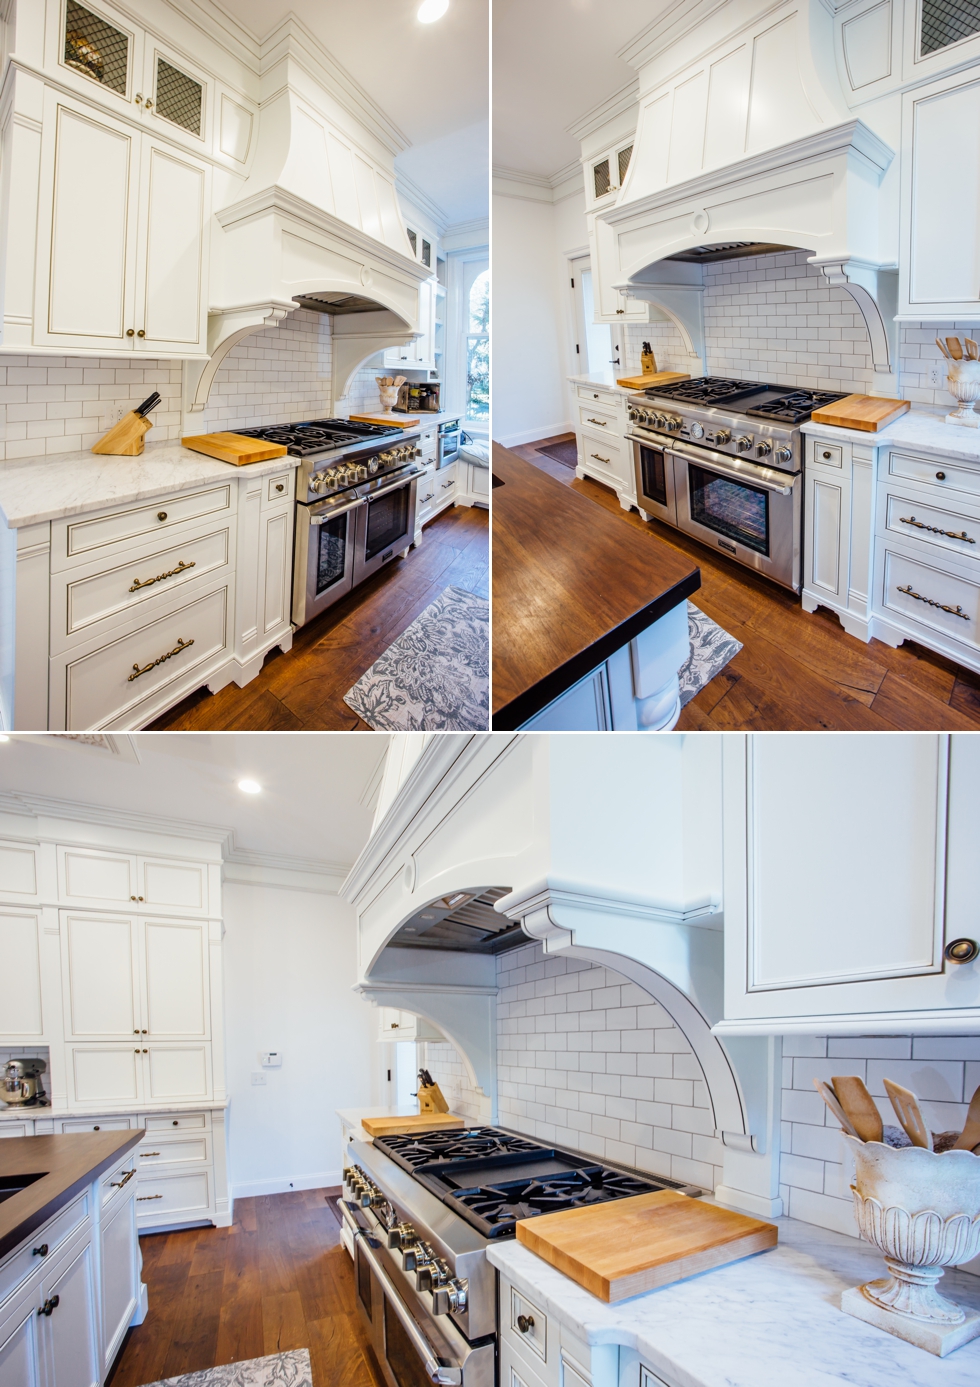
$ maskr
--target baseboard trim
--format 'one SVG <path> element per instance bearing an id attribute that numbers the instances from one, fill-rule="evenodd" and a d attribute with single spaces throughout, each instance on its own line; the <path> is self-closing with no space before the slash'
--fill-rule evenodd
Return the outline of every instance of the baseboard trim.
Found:
<path id="1" fill-rule="evenodd" d="M 269 1179 L 235 1183 L 230 1186 L 230 1193 L 233 1200 L 304 1190 L 339 1187 L 342 1183 L 342 1170 L 338 1169 L 330 1170 L 302 1175 L 273 1177 Z"/>
<path id="2" fill-rule="evenodd" d="M 561 434 L 574 433 L 574 424 L 567 422 L 563 422 L 550 425 L 543 425 L 529 431 L 525 431 L 517 434 L 500 436 L 496 441 L 505 447 L 510 448 L 554 437 Z"/>

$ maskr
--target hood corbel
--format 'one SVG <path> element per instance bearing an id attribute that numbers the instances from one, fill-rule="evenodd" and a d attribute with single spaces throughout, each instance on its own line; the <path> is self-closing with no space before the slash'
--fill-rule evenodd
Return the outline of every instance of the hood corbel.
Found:
<path id="1" fill-rule="evenodd" d="M 896 266 L 878 265 L 856 259 L 813 259 L 808 262 L 819 268 L 828 284 L 843 288 L 855 302 L 866 324 L 872 351 L 873 368 L 877 376 L 886 378 L 875 382 L 876 387 L 894 394 L 898 386 L 898 327 L 895 318 L 898 306 L 898 271 Z"/>

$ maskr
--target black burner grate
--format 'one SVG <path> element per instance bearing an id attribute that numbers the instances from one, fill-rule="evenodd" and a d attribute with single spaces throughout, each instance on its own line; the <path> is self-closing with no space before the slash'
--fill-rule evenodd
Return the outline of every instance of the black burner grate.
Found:
<path id="1" fill-rule="evenodd" d="M 761 418 L 781 423 L 796 424 L 807 421 L 814 410 L 844 398 L 844 392 L 824 392 L 804 390 L 798 390 L 786 394 L 774 400 L 748 407 L 744 412 L 748 416 Z"/>
<path id="2" fill-rule="evenodd" d="M 653 387 L 646 392 L 649 396 L 667 398 L 683 403 L 707 405 L 729 405 L 755 394 L 760 394 L 772 388 L 765 383 L 740 381 L 724 378 L 702 377 L 661 387 Z"/>
<path id="3" fill-rule="evenodd" d="M 304 421 L 292 424 L 235 429 L 235 433 L 285 445 L 291 455 L 301 457 L 348 445 L 360 444 L 373 438 L 390 438 L 401 434 L 401 430 L 338 418 Z"/>
<path id="4" fill-rule="evenodd" d="M 374 1144 L 383 1150 L 405 1169 L 414 1170 L 430 1164 L 479 1159 L 523 1153 L 538 1153 L 542 1149 L 539 1143 L 490 1128 L 471 1129 L 377 1138 Z"/>
<path id="5" fill-rule="evenodd" d="M 542 1179 L 502 1181 L 495 1184 L 460 1190 L 444 1195 L 444 1202 L 492 1238 L 513 1234 L 515 1221 L 547 1213 L 605 1202 L 652 1192 L 663 1186 L 654 1181 L 596 1165 L 592 1165 Z"/>

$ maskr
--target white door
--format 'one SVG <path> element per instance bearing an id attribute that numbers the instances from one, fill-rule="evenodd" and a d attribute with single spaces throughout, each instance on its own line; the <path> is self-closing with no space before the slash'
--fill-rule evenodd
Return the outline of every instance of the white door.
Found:
<path id="1" fill-rule="evenodd" d="M 209 1036 L 208 926 L 204 921 L 143 919 L 140 923 L 142 957 L 143 1033 L 155 1040 L 167 1037 L 185 1039 Z"/>
<path id="2" fill-rule="evenodd" d="M 263 513 L 262 564 L 260 571 L 264 573 L 262 632 L 267 634 L 283 624 L 287 619 L 291 593 L 290 578 L 291 556 L 290 529 L 291 511 Z"/>
<path id="3" fill-rule="evenodd" d="M 77 848 L 58 847 L 60 895 L 65 903 L 89 906 L 100 904 L 126 906 L 137 901 L 136 857 L 130 855 Z"/>
<path id="4" fill-rule="evenodd" d="M 102 1378 L 99 1347 L 100 1339 L 92 1242 L 86 1241 L 81 1247 L 77 1247 L 44 1277 L 41 1287 L 42 1304 L 52 1307 L 49 1313 L 39 1315 L 41 1350 L 46 1370 L 47 1387 L 97 1387 Z"/>
<path id="5" fill-rule="evenodd" d="M 161 859 L 141 857 L 138 861 L 139 898 L 145 905 L 162 909 L 205 914 L 208 908 L 208 866 L 204 863 L 187 863 Z"/>
<path id="6" fill-rule="evenodd" d="M 161 353 L 202 353 L 206 347 L 207 315 L 207 247 L 206 222 L 210 209 L 210 171 L 206 164 L 148 136 L 143 137 L 140 175 L 140 217 L 135 309 L 137 350 L 153 355 Z"/>
<path id="7" fill-rule="evenodd" d="M 213 1095 L 211 1076 L 211 1056 L 209 1044 L 150 1044 L 143 1058 L 145 1067 L 144 1071 L 145 1099 L 150 1102 L 197 1102 L 210 1099 Z"/>
<path id="8" fill-rule="evenodd" d="M 0 1041 L 9 1044 L 41 1037 L 44 1029 L 42 1008 L 40 954 L 40 922 L 37 913 L 2 910 L 0 914 Z"/>
<path id="9" fill-rule="evenodd" d="M 102 1323 L 103 1369 L 108 1371 L 139 1302 L 140 1263 L 134 1195 L 128 1195 L 109 1216 L 101 1229 Z"/>
<path id="10" fill-rule="evenodd" d="M 133 303 L 138 199 L 139 133 L 95 108 L 47 88 L 45 96 L 39 193 L 34 335 L 36 344 L 93 350 L 131 348 L 134 342 Z"/>
<path id="11" fill-rule="evenodd" d="M 144 1024 L 141 1019 L 136 920 L 130 916 L 62 911 L 61 924 L 66 1035 L 76 1039 L 100 1037 L 108 1040 L 139 1036 Z"/>
<path id="12" fill-rule="evenodd" d="M 576 339 L 576 361 L 577 373 L 607 372 L 618 352 L 614 350 L 609 324 L 596 322 L 596 306 L 594 300 L 594 281 L 589 257 L 580 257 L 570 262 L 570 287 L 573 295 Z"/>
<path id="13" fill-rule="evenodd" d="M 110 1107 L 133 1106 L 143 1098 L 144 1046 L 99 1044 L 74 1044 L 66 1047 L 70 1100 L 76 1104 L 89 1106 L 104 1105 Z"/>
<path id="14" fill-rule="evenodd" d="M 35 1287 L 28 1287 L 18 1296 L 13 1297 L 0 1319 L 0 1387 L 42 1387 L 38 1331 L 38 1304 Z"/>

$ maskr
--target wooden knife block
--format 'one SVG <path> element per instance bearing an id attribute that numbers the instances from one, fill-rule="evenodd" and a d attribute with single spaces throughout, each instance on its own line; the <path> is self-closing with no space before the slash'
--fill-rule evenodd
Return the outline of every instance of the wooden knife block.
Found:
<path id="1" fill-rule="evenodd" d="M 437 1083 L 430 1086 L 421 1085 L 417 1094 L 419 1102 L 420 1113 L 448 1113 L 448 1105 Z"/>
<path id="2" fill-rule="evenodd" d="M 97 454 L 126 455 L 134 456 L 142 453 L 144 448 L 144 436 L 152 426 L 150 419 L 130 411 L 101 438 L 92 448 L 92 452 Z"/>

